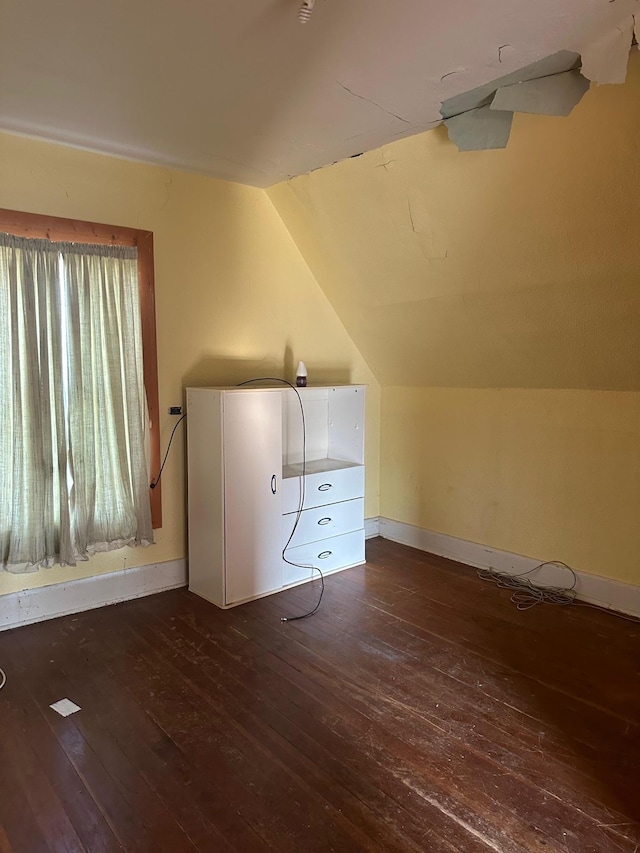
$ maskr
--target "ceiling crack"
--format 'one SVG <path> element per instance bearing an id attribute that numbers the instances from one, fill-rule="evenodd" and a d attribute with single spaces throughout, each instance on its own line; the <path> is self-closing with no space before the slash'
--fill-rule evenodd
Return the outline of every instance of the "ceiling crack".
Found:
<path id="1" fill-rule="evenodd" d="M 467 68 L 459 68 L 451 71 L 441 76 L 440 81 L 441 82 L 443 82 L 446 78 L 455 74 L 461 73 L 468 70 Z"/>
<path id="2" fill-rule="evenodd" d="M 416 229 L 412 213 L 411 204 L 409 200 L 407 202 L 408 206 L 408 210 L 409 216 L 411 223 L 412 228 L 414 233 L 418 233 Z"/>
<path id="3" fill-rule="evenodd" d="M 372 100 L 355 92 L 339 81 L 336 81 L 340 87 L 355 97 L 368 102 L 387 114 L 392 116 L 406 124 L 410 124 L 410 122 L 402 117 L 386 109 L 379 104 Z"/>

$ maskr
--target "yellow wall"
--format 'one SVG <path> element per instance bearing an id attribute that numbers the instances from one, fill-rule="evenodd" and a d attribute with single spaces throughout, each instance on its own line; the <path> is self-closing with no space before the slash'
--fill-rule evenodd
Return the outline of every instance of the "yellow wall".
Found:
<path id="1" fill-rule="evenodd" d="M 540 559 L 564 559 L 576 568 L 640 584 L 640 458 L 640 204 L 640 55 L 632 53 L 626 85 L 593 87 L 567 119 L 517 114 L 508 148 L 498 151 L 459 153 L 442 127 L 281 184 L 267 191 L 317 278 L 382 386 L 381 515 Z"/>
<path id="2" fill-rule="evenodd" d="M 377 515 L 379 379 L 382 386 L 381 515 L 541 559 L 562 559 L 583 570 L 640 584 L 637 511 L 640 504 L 640 240 L 638 128 L 640 124 L 640 56 L 633 54 L 626 86 L 593 87 L 568 119 L 517 115 L 507 150 L 460 154 L 440 128 L 263 191 L 5 135 L 0 137 L 0 206 L 152 229 L 155 233 L 161 410 L 180 401 L 183 385 L 235 381 L 266 370 L 291 371 L 302 356 L 317 380 L 369 382 L 367 515 Z M 56 569 L 18 577 L 0 573 L 0 593 L 185 554 L 183 442 L 180 436 L 163 480 L 164 526 L 153 549 L 116 551 L 73 569 Z M 163 415 L 164 441 L 174 422 Z M 315 281 L 339 314 L 339 321 Z"/>
<path id="3" fill-rule="evenodd" d="M 383 387 L 382 423 L 381 516 L 543 560 L 561 560 L 578 569 L 640 585 L 640 393 L 570 390 L 484 389 Z"/>
<path id="4" fill-rule="evenodd" d="M 268 192 L 320 284 L 336 308 L 362 354 L 383 385 L 561 388 L 640 390 L 640 204 L 640 55 L 633 51 L 627 85 L 592 87 L 568 118 L 516 115 L 507 149 L 460 153 L 441 127 L 277 185 Z"/>
<path id="5" fill-rule="evenodd" d="M 230 383 L 273 372 L 291 379 L 298 359 L 306 360 L 311 382 L 368 382 L 366 514 L 378 515 L 379 386 L 323 294 L 264 191 L 0 133 L 0 207 L 153 230 L 155 244 L 156 296 L 161 424 L 163 448 L 175 421 L 166 414 L 169 405 L 183 403 L 183 386 Z M 124 549 L 96 557 L 73 568 L 55 568 L 19 576 L 0 572 L 0 594 L 123 568 L 175 559 L 185 555 L 184 442 L 180 431 L 163 476 L 163 529 L 156 534 L 157 544 L 147 549 Z"/>

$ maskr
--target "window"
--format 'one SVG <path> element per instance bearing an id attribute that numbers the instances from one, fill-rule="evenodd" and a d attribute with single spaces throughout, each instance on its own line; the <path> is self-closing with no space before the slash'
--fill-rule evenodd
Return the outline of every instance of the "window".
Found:
<path id="1" fill-rule="evenodd" d="M 158 406 L 153 275 L 153 245 L 151 232 L 39 216 L 0 210 L 0 348 L 4 370 L 0 380 L 0 563 L 13 572 L 54 562 L 72 563 L 92 553 L 131 542 L 143 544 L 152 540 L 152 527 L 161 525 L 159 488 L 150 492 L 147 459 L 153 476 L 159 468 Z"/>

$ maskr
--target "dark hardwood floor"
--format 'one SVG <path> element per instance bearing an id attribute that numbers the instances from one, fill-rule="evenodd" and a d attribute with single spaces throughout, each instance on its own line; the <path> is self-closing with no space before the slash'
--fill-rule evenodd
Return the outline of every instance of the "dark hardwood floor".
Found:
<path id="1" fill-rule="evenodd" d="M 640 849 L 640 626 L 590 608 L 545 606 L 519 613 L 504 592 L 478 580 L 473 570 L 380 539 L 368 542 L 368 564 L 328 578 L 321 610 L 311 619 L 282 624 L 279 617 L 303 612 L 317 596 L 317 585 L 303 587 L 224 612 L 182 589 L 0 634 L 0 661 L 9 679 L 0 695 L 0 853 L 143 851 L 177 853 L 183 851 L 312 853 L 319 851 L 413 851 L 417 853 L 588 853 L 637 853 Z M 62 719 L 48 705 L 68 696 L 82 711 Z"/>

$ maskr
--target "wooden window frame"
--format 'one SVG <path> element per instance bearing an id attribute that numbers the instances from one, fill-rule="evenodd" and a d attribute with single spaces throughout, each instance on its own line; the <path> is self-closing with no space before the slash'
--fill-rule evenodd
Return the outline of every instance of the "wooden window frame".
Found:
<path id="1" fill-rule="evenodd" d="M 55 242 L 71 242 L 81 244 L 103 244 L 138 247 L 138 274 L 141 315 L 144 381 L 150 418 L 150 437 L 151 457 L 150 462 L 151 482 L 156 478 L 160 469 L 160 445 L 158 385 L 153 240 L 153 232 L 137 229 L 16 211 L 0 208 L 0 231 L 17 236 L 46 239 Z M 150 489 L 150 498 L 153 529 L 162 527 L 162 507 L 160 482 L 155 489 Z"/>

